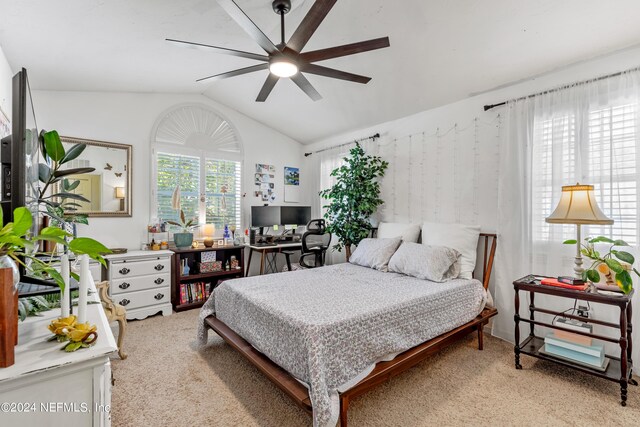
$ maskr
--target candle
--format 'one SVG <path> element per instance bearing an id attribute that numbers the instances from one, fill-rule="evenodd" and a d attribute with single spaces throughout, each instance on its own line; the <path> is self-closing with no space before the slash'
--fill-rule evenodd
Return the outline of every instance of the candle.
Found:
<path id="1" fill-rule="evenodd" d="M 61 273 L 64 283 L 64 290 L 61 290 L 61 317 L 68 317 L 70 314 L 70 271 L 69 258 L 67 254 L 63 254 L 60 259 L 61 267 Z"/>
<path id="2" fill-rule="evenodd" d="M 89 259 L 88 255 L 80 255 L 80 278 L 79 287 L 78 310 L 78 323 L 86 323 L 87 302 L 88 298 L 89 281 L 91 280 L 90 276 L 89 263 Z"/>

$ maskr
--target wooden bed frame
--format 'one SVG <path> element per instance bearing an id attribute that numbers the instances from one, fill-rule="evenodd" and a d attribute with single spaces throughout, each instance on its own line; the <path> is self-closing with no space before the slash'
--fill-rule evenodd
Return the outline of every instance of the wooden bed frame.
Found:
<path id="1" fill-rule="evenodd" d="M 410 349 L 400 354 L 390 361 L 378 363 L 371 373 L 354 386 L 340 394 L 340 423 L 342 427 L 347 427 L 347 414 L 350 401 L 354 398 L 366 392 L 377 385 L 405 371 L 445 347 L 463 338 L 473 331 L 477 331 L 479 351 L 483 349 L 483 328 L 493 316 L 497 315 L 497 310 L 493 308 L 485 308 L 475 319 L 461 326 Z M 312 407 L 307 388 L 283 369 L 253 347 L 246 341 L 213 315 L 205 319 L 206 326 L 213 330 L 257 368 L 307 412 L 312 413 Z M 497 234 L 480 233 L 480 245 L 484 247 L 482 280 L 484 288 L 488 289 L 492 271 L 497 241 Z"/>

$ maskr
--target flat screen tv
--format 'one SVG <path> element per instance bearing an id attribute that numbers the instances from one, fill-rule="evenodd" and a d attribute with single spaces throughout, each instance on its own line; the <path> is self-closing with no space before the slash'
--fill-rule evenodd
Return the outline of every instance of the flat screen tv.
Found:
<path id="1" fill-rule="evenodd" d="M 12 103 L 11 134 L 0 141 L 0 153 L 1 181 L 2 189 L 0 201 L 2 208 L 3 221 L 5 224 L 13 220 L 13 210 L 18 207 L 25 206 L 31 211 L 33 220 L 31 235 L 38 234 L 39 215 L 38 210 L 38 172 L 39 154 L 38 129 L 28 81 L 27 72 L 24 68 L 14 76 L 12 82 Z M 21 275 L 25 280 L 25 271 L 21 265 Z"/>
<path id="2" fill-rule="evenodd" d="M 252 227 L 270 227 L 281 224 L 280 215 L 280 207 L 274 206 L 251 206 L 251 223 Z"/>
<path id="3" fill-rule="evenodd" d="M 307 206 L 281 206 L 281 212 L 280 217 L 282 225 L 307 225 L 311 218 L 311 207 Z"/>

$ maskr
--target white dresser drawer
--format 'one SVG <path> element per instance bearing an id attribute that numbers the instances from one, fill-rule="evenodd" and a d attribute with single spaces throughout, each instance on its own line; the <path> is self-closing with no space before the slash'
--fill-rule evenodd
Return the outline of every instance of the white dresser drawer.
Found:
<path id="1" fill-rule="evenodd" d="M 171 258 L 160 258 L 158 259 L 139 261 L 117 261 L 111 262 L 110 268 L 111 270 L 111 278 L 114 282 L 115 279 L 136 276 L 154 275 L 160 273 L 171 273 Z"/>
<path id="2" fill-rule="evenodd" d="M 127 310 L 161 304 L 170 302 L 170 285 L 162 288 L 145 290 L 123 294 L 114 295 L 113 301 L 125 307 Z"/>
<path id="3" fill-rule="evenodd" d="M 156 289 L 163 288 L 171 284 L 171 276 L 169 272 L 165 273 L 160 273 L 152 275 L 135 277 L 129 277 L 114 279 L 111 285 L 111 294 L 115 296 L 121 293 L 128 292 L 132 292 L 149 289 Z"/>

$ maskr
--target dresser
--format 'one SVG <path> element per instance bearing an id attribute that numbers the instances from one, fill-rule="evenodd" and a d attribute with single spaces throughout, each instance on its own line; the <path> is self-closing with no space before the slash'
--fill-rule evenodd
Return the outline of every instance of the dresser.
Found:
<path id="1" fill-rule="evenodd" d="M 142 319 L 160 312 L 165 316 L 172 314 L 171 295 L 172 264 L 171 259 L 173 252 L 166 250 L 164 251 L 131 251 L 124 254 L 117 254 L 105 256 L 107 263 L 107 268 L 103 267 L 102 279 L 110 282 L 110 294 L 114 302 L 119 304 L 127 309 L 127 319 Z"/>
<path id="2" fill-rule="evenodd" d="M 44 312 L 38 317 L 29 317 L 19 324 L 18 345 L 15 349 L 15 364 L 0 371 L 0 425 L 5 426 L 39 427 L 43 426 L 56 427 L 83 426 L 106 427 L 111 426 L 111 367 L 109 355 L 117 350 L 116 343 L 94 285 L 92 282 L 89 298 L 93 303 L 87 306 L 87 322 L 97 326 L 98 339 L 92 347 L 69 353 L 61 350 L 63 344 L 48 340 L 52 335 L 47 328 L 51 320 L 60 316 L 60 309 Z"/>

